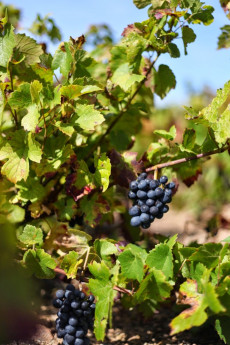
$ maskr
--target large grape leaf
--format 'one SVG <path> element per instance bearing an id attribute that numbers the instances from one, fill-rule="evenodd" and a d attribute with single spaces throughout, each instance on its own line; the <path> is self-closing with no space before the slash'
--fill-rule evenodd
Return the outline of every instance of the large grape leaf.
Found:
<path id="1" fill-rule="evenodd" d="M 113 284 L 110 278 L 111 274 L 108 268 L 103 261 L 100 263 L 96 263 L 95 260 L 92 264 L 88 265 L 89 271 L 94 275 L 95 279 L 89 279 L 89 285 L 91 292 L 95 295 L 97 300 L 95 314 L 94 330 L 97 340 L 104 340 L 105 331 L 107 323 L 108 318 L 111 317 L 112 308 L 115 292 L 113 289 Z"/>
<path id="2" fill-rule="evenodd" d="M 224 311 L 224 309 L 220 303 L 215 292 L 214 286 L 210 283 L 204 284 L 204 293 L 199 293 L 198 290 L 196 281 L 189 279 L 180 286 L 180 292 L 179 296 L 181 296 L 180 303 L 187 305 L 190 305 L 190 308 L 183 310 L 178 316 L 174 318 L 170 324 L 171 330 L 171 334 L 175 334 L 191 328 L 192 327 L 201 325 L 207 320 L 208 316 L 206 312 L 208 306 L 214 313 L 218 313 Z"/>
<path id="3" fill-rule="evenodd" d="M 38 107 L 36 104 L 32 104 L 27 107 L 27 113 L 22 119 L 21 124 L 27 132 L 28 131 L 35 132 L 35 130 L 39 120 L 40 114 Z"/>
<path id="4" fill-rule="evenodd" d="M 137 74 L 132 73 L 128 63 L 124 63 L 117 68 L 113 75 L 111 79 L 112 81 L 115 85 L 119 85 L 123 90 L 127 92 L 130 88 L 131 86 L 137 82 L 141 82 L 145 77 L 145 76 Z"/>
<path id="5" fill-rule="evenodd" d="M 149 253 L 147 258 L 146 260 L 146 264 L 151 268 L 155 268 L 162 271 L 165 275 L 167 279 L 173 277 L 173 257 L 172 252 L 169 246 L 166 244 L 161 243 L 161 244 L 156 245 L 154 249 Z"/>
<path id="6" fill-rule="evenodd" d="M 30 90 L 30 84 L 28 83 L 24 83 L 20 85 L 19 88 L 12 93 L 11 94 L 9 99 L 8 102 L 9 103 L 11 107 L 18 109 L 23 108 L 27 108 L 32 102 L 32 100 Z"/>
<path id="7" fill-rule="evenodd" d="M 154 79 L 155 91 L 157 95 L 161 97 L 162 100 L 166 95 L 167 95 L 170 90 L 175 88 L 176 84 L 176 79 L 174 74 L 170 68 L 167 65 L 161 64 L 158 69 L 158 71 L 155 71 L 154 75 Z"/>
<path id="8" fill-rule="evenodd" d="M 43 233 L 41 229 L 31 225 L 27 224 L 24 228 L 22 232 L 18 237 L 19 240 L 23 243 L 31 246 L 36 244 L 41 245 L 42 245 L 43 241 Z"/>
<path id="9" fill-rule="evenodd" d="M 97 125 L 99 125 L 105 121 L 105 119 L 103 115 L 97 110 L 95 110 L 93 105 L 77 105 L 76 112 L 77 114 L 71 119 L 71 123 L 73 123 L 76 125 L 80 126 L 82 129 L 91 131 L 94 130 Z"/>
<path id="10" fill-rule="evenodd" d="M 30 274 L 34 274 L 37 278 L 42 279 L 50 279 L 54 278 L 55 274 L 54 269 L 56 267 L 56 263 L 54 259 L 47 253 L 42 249 L 39 249 L 35 250 L 31 249 L 27 251 L 26 251 L 23 258 L 23 262 L 25 266 L 28 270 Z"/>
<path id="11" fill-rule="evenodd" d="M 196 34 L 194 33 L 193 29 L 187 26 L 183 26 L 182 29 L 182 38 L 184 45 L 184 52 L 186 56 L 187 54 L 187 47 L 188 43 L 190 43 L 194 42 L 196 38 Z"/>
<path id="12" fill-rule="evenodd" d="M 0 32 L 0 66 L 6 68 L 11 57 L 13 52 L 13 49 L 15 45 L 15 38 L 14 29 L 12 25 L 8 24 L 6 24 L 3 31 Z"/>
<path id="13" fill-rule="evenodd" d="M 144 269 L 145 261 L 147 254 L 145 250 L 137 246 L 130 244 L 125 249 L 119 256 L 118 259 L 121 265 L 121 269 L 122 273 L 126 278 L 131 279 L 135 279 L 141 282 L 143 278 L 144 274 Z"/>
<path id="14" fill-rule="evenodd" d="M 64 46 L 60 46 L 56 51 L 53 58 L 52 65 L 52 69 L 55 70 L 59 68 L 60 68 L 60 72 L 64 75 L 63 76 L 67 78 L 71 69 L 73 58 L 70 50 L 69 45 L 66 41 L 64 44 Z"/>
<path id="15" fill-rule="evenodd" d="M 15 37 L 15 42 L 16 44 L 15 49 L 16 53 L 23 56 L 23 60 L 26 66 L 34 65 L 35 64 L 40 62 L 40 57 L 43 53 L 42 46 L 38 44 L 35 40 L 30 37 L 25 35 L 26 34 L 17 34 Z"/>
<path id="16" fill-rule="evenodd" d="M 78 267 L 83 260 L 78 260 L 78 253 L 75 251 L 70 251 L 69 253 L 65 255 L 63 259 L 61 264 L 61 268 L 65 271 L 66 274 L 68 279 L 71 278 L 76 278 Z"/>

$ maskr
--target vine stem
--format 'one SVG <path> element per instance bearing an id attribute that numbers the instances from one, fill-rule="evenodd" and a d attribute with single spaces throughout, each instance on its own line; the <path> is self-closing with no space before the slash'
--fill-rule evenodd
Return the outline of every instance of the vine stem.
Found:
<path id="1" fill-rule="evenodd" d="M 160 53 L 157 53 L 157 55 L 150 65 L 146 73 L 145 77 L 139 84 L 135 91 L 129 99 L 126 105 L 120 112 L 116 117 L 111 123 L 105 132 L 93 146 L 92 148 L 86 157 L 87 160 L 95 150 L 97 146 L 98 146 L 102 143 L 106 136 L 110 133 L 113 128 L 125 113 L 129 108 L 133 100 L 136 96 L 140 90 L 143 85 L 146 81 L 154 65 L 158 59 L 160 55 Z"/>
<path id="2" fill-rule="evenodd" d="M 113 286 L 113 290 L 127 294 L 132 295 L 133 295 L 133 291 L 127 289 L 122 287 L 117 286 Z M 56 267 L 54 270 L 54 272 L 65 275 L 66 277 L 66 275 L 65 271 L 60 268 Z M 81 277 L 81 281 L 88 283 L 89 282 L 89 278 L 85 277 Z M 76 278 L 78 278 L 77 276 Z"/>
<path id="3" fill-rule="evenodd" d="M 194 160 L 210 156 L 218 153 L 222 153 L 230 149 L 230 145 L 224 147 L 223 148 L 217 149 L 203 153 L 202 153 L 188 157 L 186 157 L 179 159 L 163 163 L 150 167 L 146 169 L 146 172 L 148 172 L 167 167 L 183 163 Z"/>

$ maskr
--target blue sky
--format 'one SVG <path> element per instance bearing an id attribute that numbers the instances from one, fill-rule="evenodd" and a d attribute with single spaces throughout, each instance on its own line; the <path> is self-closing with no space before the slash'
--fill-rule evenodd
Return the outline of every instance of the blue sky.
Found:
<path id="1" fill-rule="evenodd" d="M 212 6 L 216 9 L 214 13 L 215 21 L 209 26 L 198 25 L 194 26 L 194 30 L 197 35 L 196 41 L 188 46 L 188 55 L 184 57 L 182 44 L 178 42 L 181 53 L 180 59 L 172 59 L 166 54 L 161 56 L 158 64 L 168 64 L 176 76 L 177 81 L 177 85 L 176 89 L 171 91 L 163 101 L 157 98 L 157 105 L 162 106 L 166 104 L 186 104 L 187 100 L 188 91 L 187 87 L 188 83 L 197 91 L 201 90 L 206 85 L 215 91 L 217 89 L 223 87 L 224 83 L 230 79 L 230 50 L 225 49 L 217 50 L 217 38 L 220 33 L 220 27 L 226 24 L 230 24 L 219 4 L 219 0 L 206 0 L 205 3 Z M 69 36 L 77 37 L 84 33 L 91 24 L 109 24 L 118 40 L 125 26 L 131 23 L 147 19 L 147 9 L 138 10 L 133 4 L 132 0 L 64 0 L 40 0 L 36 2 L 29 0 L 9 0 L 5 3 L 14 5 L 22 10 L 22 31 L 31 25 L 37 13 L 39 13 L 43 16 L 49 13 L 55 20 L 62 32 L 64 40 L 68 40 Z M 55 47 L 51 47 L 52 51 Z"/>

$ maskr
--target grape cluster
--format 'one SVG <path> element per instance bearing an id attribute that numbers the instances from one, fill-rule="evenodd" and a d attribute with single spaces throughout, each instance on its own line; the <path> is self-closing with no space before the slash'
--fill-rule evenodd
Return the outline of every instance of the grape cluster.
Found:
<path id="1" fill-rule="evenodd" d="M 167 183 L 168 181 L 167 176 L 162 176 L 158 179 L 148 179 L 146 173 L 141 173 L 137 179 L 137 180 L 130 182 L 130 190 L 128 196 L 133 202 L 133 206 L 129 209 L 129 213 L 131 217 L 131 226 L 141 226 L 145 229 L 149 228 L 151 223 L 156 219 L 154 218 L 161 219 L 164 213 L 168 212 L 169 208 L 167 204 L 171 202 L 172 198 L 172 190 L 176 187 L 174 182 Z"/>
<path id="2" fill-rule="evenodd" d="M 88 329 L 93 329 L 95 308 L 94 297 L 93 295 L 86 296 L 83 292 L 77 289 L 71 284 L 66 286 L 66 290 L 58 290 L 56 293 L 56 297 L 53 302 L 54 307 L 58 308 L 59 310 L 57 314 L 56 324 L 57 336 L 59 338 L 63 338 L 63 345 L 89 345 L 90 341 L 87 336 Z"/>

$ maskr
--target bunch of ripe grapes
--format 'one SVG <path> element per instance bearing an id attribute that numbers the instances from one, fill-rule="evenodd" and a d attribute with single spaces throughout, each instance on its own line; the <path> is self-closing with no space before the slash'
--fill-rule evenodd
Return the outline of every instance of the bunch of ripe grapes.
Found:
<path id="1" fill-rule="evenodd" d="M 175 188 L 175 182 L 168 182 L 167 176 L 162 176 L 158 179 L 148 179 L 146 173 L 141 173 L 137 179 L 137 180 L 130 182 L 130 190 L 128 196 L 133 202 L 133 206 L 129 209 L 129 213 L 131 217 L 131 226 L 141 226 L 145 229 L 149 228 L 151 223 L 156 219 L 160 219 L 163 217 L 164 213 L 168 212 L 169 208 L 167 204 L 171 202 L 172 200 L 173 189 Z"/>

